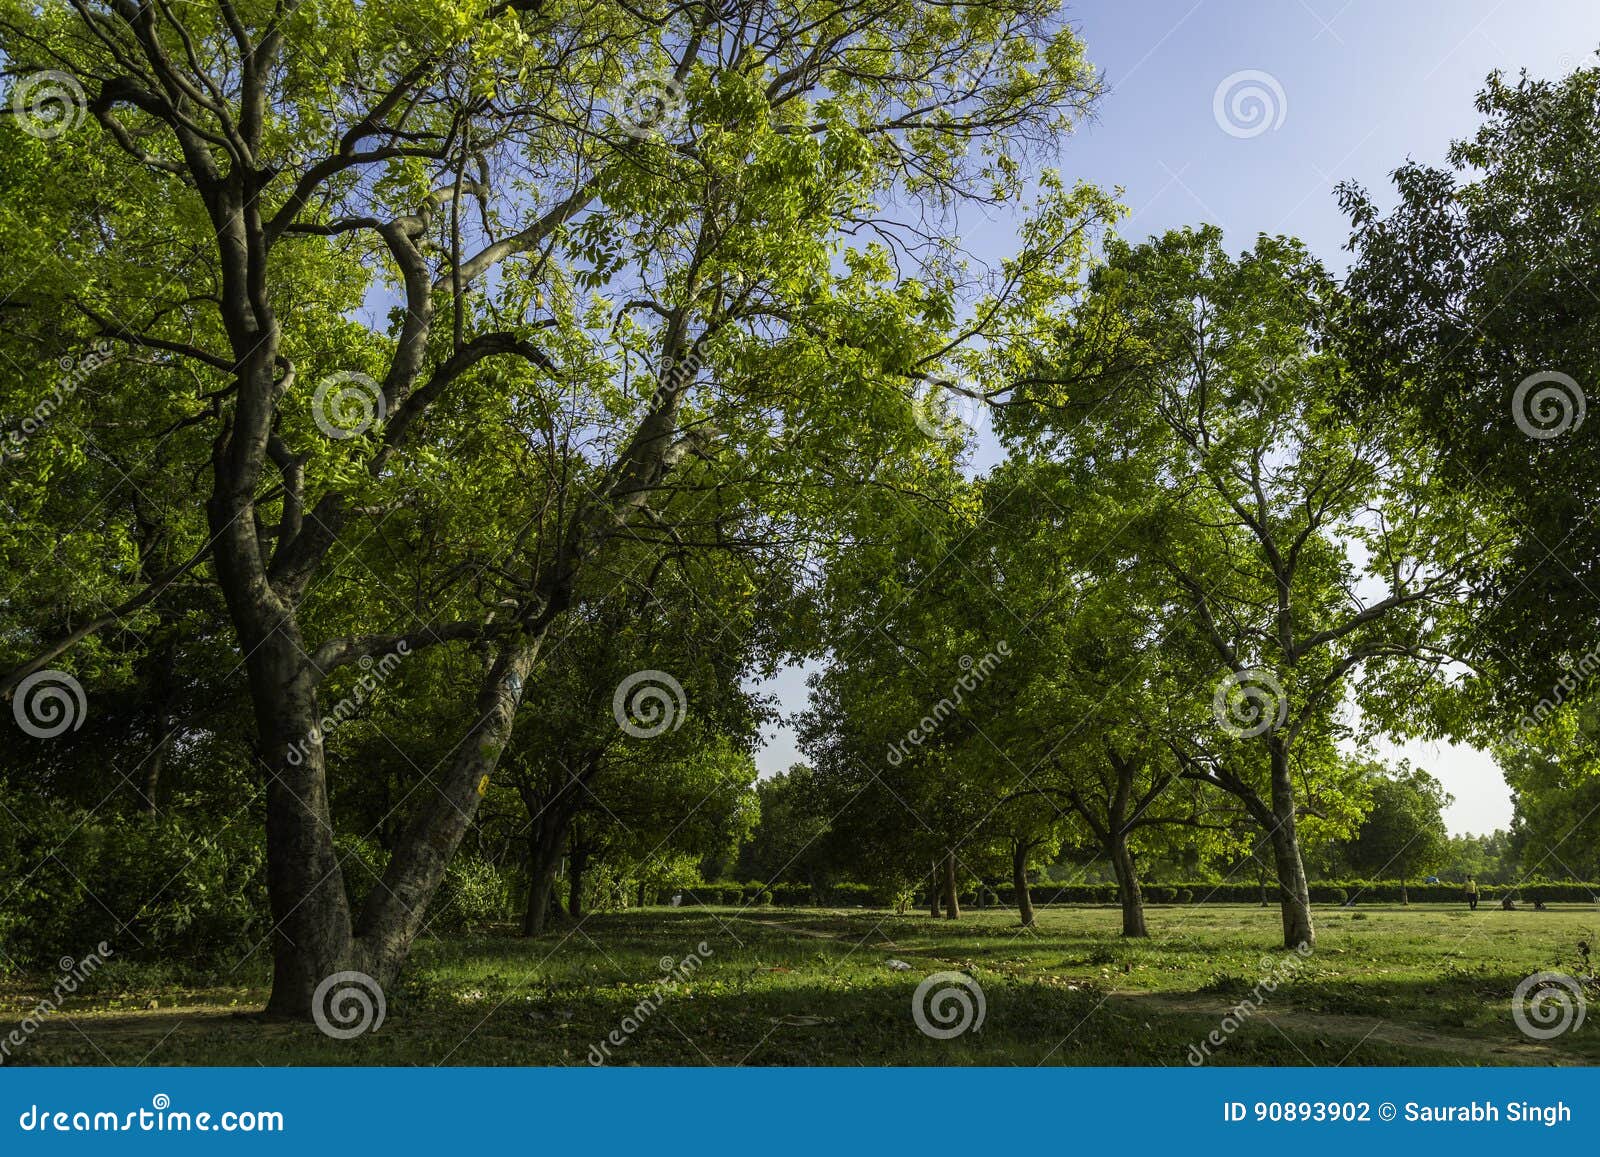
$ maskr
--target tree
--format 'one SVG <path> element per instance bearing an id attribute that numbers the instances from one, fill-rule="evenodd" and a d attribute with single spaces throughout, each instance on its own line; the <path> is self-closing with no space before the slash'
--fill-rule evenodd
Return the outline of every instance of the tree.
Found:
<path id="1" fill-rule="evenodd" d="M 812 770 L 801 762 L 784 771 L 756 784 L 760 815 L 748 841 L 741 846 L 737 866 L 738 878 L 773 882 L 788 879 L 806 882 L 815 892 L 828 882 L 841 865 L 828 853 L 829 818 L 819 813 Z"/>
<path id="2" fill-rule="evenodd" d="M 918 438 L 909 388 L 949 360 L 954 302 L 947 235 L 885 224 L 881 204 L 1008 200 L 1021 182 L 1016 156 L 1068 128 L 1098 92 L 1077 42 L 1045 0 L 1000 0 L 954 9 L 890 0 L 863 6 L 752 4 L 725 20 L 714 5 L 557 5 L 518 0 L 423 0 L 355 8 L 235 1 L 207 7 L 74 0 L 71 11 L 14 4 L 0 12 L 0 44 L 12 73 L 48 72 L 83 97 L 94 126 L 49 143 L 8 117 L 6 149 L 26 151 L 35 179 L 59 179 L 37 155 L 58 148 L 116 194 L 94 208 L 73 276 L 35 280 L 7 317 L 36 366 L 57 348 L 105 339 L 151 364 L 149 379 L 105 383 L 126 424 L 106 432 L 112 451 L 156 443 L 170 477 L 210 479 L 179 507 L 185 553 L 153 578 L 130 567 L 105 585 L 107 613 L 33 640 L 0 687 L 7 691 L 201 570 L 218 585 L 249 684 L 257 756 L 266 784 L 268 877 L 275 938 L 271 1015 L 305 1018 L 324 978 L 355 968 L 388 985 L 401 968 L 448 862 L 472 823 L 550 638 L 582 600 L 583 576 L 608 563 L 702 452 L 737 447 L 740 473 L 719 483 L 778 516 L 817 515 L 841 478 L 866 478 L 882 457 Z M 380 887 L 352 911 L 335 848 L 321 702 L 330 676 L 401 647 L 469 654 L 478 671 L 468 702 L 444 712 L 466 726 L 410 805 Z M 719 527 L 693 519 L 652 532 L 716 550 Z M 397 298 L 388 326 L 363 326 L 350 315 L 380 289 Z"/>
<path id="3" fill-rule="evenodd" d="M 1600 70 L 1591 65 L 1554 81 L 1491 74 L 1476 101 L 1484 122 L 1470 138 L 1452 144 L 1444 168 L 1408 162 L 1393 173 L 1395 206 L 1385 214 L 1360 186 L 1341 187 L 1355 259 L 1346 286 L 1352 304 L 1341 336 L 1352 365 L 1348 391 L 1352 408 L 1380 408 L 1393 420 L 1404 419 L 1437 451 L 1441 484 L 1457 488 L 1504 518 L 1511 545 L 1474 574 L 1477 611 L 1456 644 L 1478 672 L 1475 691 L 1498 706 L 1496 712 L 1460 709 L 1450 723 L 1458 733 L 1485 735 L 1479 722 L 1518 716 L 1565 675 L 1559 657 L 1587 650 L 1600 624 L 1596 474 L 1593 468 L 1600 423 L 1584 420 L 1588 399 L 1600 377 L 1600 354 L 1593 340 L 1600 307 L 1588 286 L 1600 255 L 1600 194 L 1590 176 L 1600 158 Z"/>
<path id="4" fill-rule="evenodd" d="M 1502 739 L 1493 750 L 1512 793 L 1514 811 L 1511 829 L 1501 846 L 1508 881 L 1537 877 L 1592 881 L 1600 877 L 1600 755 L 1600 722 L 1592 696 L 1568 701 L 1538 721 Z"/>
<path id="5" fill-rule="evenodd" d="M 1352 424 L 1334 407 L 1343 364 L 1325 340 L 1324 319 L 1339 310 L 1338 290 L 1296 241 L 1264 237 L 1236 260 L 1223 253 L 1220 230 L 1174 231 L 1136 248 L 1117 241 L 1053 343 L 1033 351 L 1034 365 L 1016 377 L 1004 411 L 1008 439 L 1027 452 L 1094 472 L 1105 495 L 1121 506 L 1131 565 L 1157 573 L 1168 592 L 1164 646 L 1211 656 L 1215 728 L 1210 739 L 1175 750 L 1187 775 L 1235 796 L 1273 840 L 1286 947 L 1314 942 L 1314 930 L 1298 830 L 1304 822 L 1346 825 L 1357 815 L 1337 747 L 1337 711 L 1348 693 L 1370 702 L 1373 719 L 1398 719 L 1396 688 L 1422 682 L 1447 656 L 1468 568 L 1490 547 L 1470 503 L 1433 484 L 1428 458 L 1375 416 Z"/>
<path id="6" fill-rule="evenodd" d="M 1006 789 L 1021 778 L 1008 752 L 987 733 L 993 710 L 1017 677 L 1001 616 L 982 580 L 969 571 L 963 545 L 972 535 L 976 490 L 947 469 L 936 489 L 931 480 L 916 505 L 887 490 L 863 497 L 851 533 L 829 559 L 823 613 L 832 648 L 829 666 L 812 678 L 810 702 L 798 725 L 829 818 L 831 846 L 860 848 L 850 861 L 870 860 L 875 880 L 898 883 L 926 879 L 930 886 L 930 911 L 959 918 L 959 880 L 1019 838 L 1017 811 L 1000 809 Z"/>
<path id="7" fill-rule="evenodd" d="M 1449 839 L 1442 813 L 1453 799 L 1428 772 L 1403 764 L 1394 770 L 1374 768 L 1371 808 L 1345 852 L 1350 864 L 1366 878 L 1376 880 L 1392 875 L 1400 880 L 1402 903 L 1408 903 L 1407 882 L 1428 870 L 1441 866 L 1448 852 Z"/>
<path id="8" fill-rule="evenodd" d="M 747 675 L 769 669 L 779 649 L 793 580 L 792 567 L 780 558 L 734 551 L 684 554 L 672 546 L 633 541 L 626 567 L 591 576 L 590 583 L 618 583 L 618 589 L 593 593 L 563 625 L 529 690 L 543 708 L 520 716 L 505 757 L 506 783 L 521 804 L 516 834 L 530 883 L 523 926 L 525 936 L 543 932 L 556 875 L 566 858 L 574 893 L 579 896 L 584 865 L 626 847 L 630 858 L 643 858 L 655 840 L 662 855 L 712 851 L 727 840 L 730 813 L 738 813 L 754 773 L 750 760 L 769 706 L 742 687 Z"/>
<path id="9" fill-rule="evenodd" d="M 1013 648 L 1020 685 L 983 719 L 985 728 L 1009 752 L 1018 775 L 1004 798 L 1031 802 L 1037 823 L 1056 836 L 1066 820 L 1104 856 L 1117 880 L 1125 937 L 1148 936 L 1136 855 L 1169 849 L 1179 839 L 1204 857 L 1228 823 L 1197 785 L 1183 782 L 1183 766 L 1174 754 L 1189 729 L 1193 686 L 1210 673 L 1164 645 L 1162 589 L 1153 570 L 1140 571 L 1120 552 L 1093 479 L 1070 464 L 1012 458 L 985 481 L 983 525 L 964 548 L 964 568 L 984 577 L 990 600 L 1004 603 L 1004 613 L 1024 625 Z"/>

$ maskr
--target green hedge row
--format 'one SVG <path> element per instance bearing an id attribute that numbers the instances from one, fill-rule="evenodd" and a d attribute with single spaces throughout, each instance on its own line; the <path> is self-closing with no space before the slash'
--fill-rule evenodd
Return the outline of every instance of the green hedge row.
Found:
<path id="1" fill-rule="evenodd" d="M 684 892 L 684 902 L 746 906 L 753 905 L 847 907 L 851 906 L 880 907 L 892 905 L 894 898 L 888 891 L 857 883 L 842 883 L 814 888 L 808 884 L 780 883 L 775 884 L 719 882 L 699 886 Z"/>
<path id="2" fill-rule="evenodd" d="M 1348 881 L 1337 883 L 1311 883 L 1309 891 L 1314 904 L 1342 904 L 1352 899 L 1357 903 L 1398 903 L 1404 898 L 1414 903 L 1465 903 L 1465 893 L 1463 884 L 1410 884 L 1404 888 L 1393 882 Z M 1194 883 L 1168 884 L 1148 884 L 1140 886 L 1144 902 L 1155 904 L 1212 903 L 1259 903 L 1263 892 L 1259 882 Z M 1479 885 L 1480 903 L 1498 902 L 1508 894 L 1521 903 L 1591 903 L 1600 901 L 1600 884 L 1532 882 L 1516 887 Z M 1115 904 L 1120 898 L 1115 884 L 1059 886 L 1043 885 L 1031 888 L 1033 904 Z M 1010 887 L 998 889 L 1001 903 L 1014 904 L 1014 892 Z M 1276 900 L 1276 883 L 1267 885 L 1268 900 Z"/>
<path id="3" fill-rule="evenodd" d="M 816 889 L 804 884 L 719 883 L 700 886 L 684 896 L 701 904 L 848 907 L 888 907 L 896 901 L 892 894 L 863 884 L 845 883 Z M 1257 882 L 1146 884 L 1140 887 L 1146 904 L 1224 903 L 1260 903 L 1263 889 Z M 1533 882 L 1516 887 L 1479 885 L 1480 903 L 1497 903 L 1508 893 L 1520 903 L 1588 903 L 1600 901 L 1600 884 Z M 1400 884 L 1392 882 L 1345 881 L 1310 884 L 1311 899 L 1316 904 L 1371 903 L 1398 903 L 1403 898 Z M 1117 904 L 1120 898 L 1116 884 L 1040 885 L 1031 887 L 1031 900 L 1036 906 L 1049 905 Z M 1404 897 L 1414 903 L 1465 903 L 1464 885 L 1450 884 L 1408 884 Z M 987 891 L 986 902 L 1015 905 L 1014 889 L 1008 886 Z M 962 905 L 976 907 L 979 898 L 974 890 L 961 894 Z M 916 898 L 916 905 L 926 906 L 928 900 L 925 888 Z M 1276 884 L 1267 885 L 1267 900 L 1276 900 Z"/>
<path id="4" fill-rule="evenodd" d="M 59 967 L 58 960 L 86 958 L 103 941 L 117 957 L 210 962 L 239 959 L 268 934 L 263 845 L 260 829 L 247 824 L 223 825 L 204 836 L 172 816 L 98 816 L 22 793 L 5 793 L 0 834 L 0 875 L 11 893 L 0 909 L 0 965 Z"/>

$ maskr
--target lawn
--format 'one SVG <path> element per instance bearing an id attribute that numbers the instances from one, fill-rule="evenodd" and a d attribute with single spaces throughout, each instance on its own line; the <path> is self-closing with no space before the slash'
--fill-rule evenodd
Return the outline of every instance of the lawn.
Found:
<path id="1" fill-rule="evenodd" d="M 421 945 L 408 975 L 389 994 L 382 1028 L 353 1040 L 333 1040 L 313 1027 L 262 1022 L 254 1013 L 265 1000 L 265 972 L 257 959 L 230 975 L 199 976 L 114 961 L 11 1056 L 12 1064 L 392 1064 L 585 1065 L 614 1031 L 608 1063 L 630 1065 L 1087 1065 L 1187 1065 L 1213 1030 L 1221 1035 L 1206 1064 L 1589 1064 L 1600 1062 L 1600 1012 L 1553 1040 L 1530 1040 L 1512 1020 L 1512 995 L 1521 979 L 1538 971 L 1581 972 L 1581 943 L 1596 944 L 1600 910 L 1574 906 L 1539 912 L 1379 906 L 1319 911 L 1319 947 L 1303 960 L 1277 946 L 1277 911 L 1249 905 L 1152 907 L 1148 942 L 1122 941 L 1115 909 L 1042 908 L 1036 930 L 1023 931 L 1010 911 L 967 913 L 959 923 L 881 911 L 707 908 L 599 913 L 533 940 L 483 934 Z M 981 987 L 985 1011 L 981 1027 L 941 1040 L 922 1033 L 912 1017 L 912 997 L 922 979 L 940 971 L 963 971 Z M 0 1009 L 7 1029 L 36 1005 L 51 978 L 13 978 L 0 986 Z M 683 981 L 660 982 L 691 953 L 704 961 Z M 1247 1001 L 1253 1008 L 1225 1033 L 1224 1017 Z"/>

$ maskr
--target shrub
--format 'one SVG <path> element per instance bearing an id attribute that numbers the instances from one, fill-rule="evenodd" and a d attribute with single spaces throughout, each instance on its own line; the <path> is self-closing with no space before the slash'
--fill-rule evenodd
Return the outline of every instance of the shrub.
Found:
<path id="1" fill-rule="evenodd" d="M 0 821 L 0 873 L 16 889 L 0 914 L 0 946 L 11 960 L 24 965 L 54 965 L 61 957 L 80 957 L 104 941 L 123 959 L 152 958 L 201 964 L 240 958 L 268 933 L 262 830 L 248 823 L 221 826 L 216 832 L 198 831 L 180 812 L 154 816 L 100 816 L 26 795 L 6 793 Z"/>
<path id="2" fill-rule="evenodd" d="M 508 918 L 511 908 L 511 889 L 508 878 L 492 863 L 479 855 L 457 855 L 450 863 L 428 914 L 428 926 L 435 931 L 450 931 L 479 926 Z"/>

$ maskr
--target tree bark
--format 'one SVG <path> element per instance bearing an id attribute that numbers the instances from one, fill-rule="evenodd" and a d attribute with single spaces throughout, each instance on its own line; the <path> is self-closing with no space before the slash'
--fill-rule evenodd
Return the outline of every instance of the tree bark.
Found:
<path id="1" fill-rule="evenodd" d="M 443 795 L 442 806 L 426 806 L 416 813 L 397 846 L 381 883 L 370 895 L 359 922 L 358 934 L 372 967 L 366 970 L 384 987 L 395 979 L 423 922 L 426 909 L 481 802 L 481 795 L 509 738 L 522 691 L 532 673 L 539 650 L 537 640 L 504 649 L 494 661 L 478 695 L 477 721 L 457 748 L 455 757 L 436 781 L 436 795 Z"/>
<path id="2" fill-rule="evenodd" d="M 1284 947 L 1291 949 L 1316 944 L 1310 904 L 1308 884 L 1296 830 L 1296 807 L 1286 748 L 1276 740 L 1271 746 L 1272 764 L 1272 825 L 1270 830 L 1279 885 Z"/>
<path id="3" fill-rule="evenodd" d="M 140 794 L 140 809 L 152 817 L 159 813 L 158 794 L 175 733 L 175 717 L 177 706 L 176 644 L 169 638 L 162 646 L 156 658 L 150 693 L 152 702 L 150 713 L 152 732 L 157 736 L 157 742 L 146 764 L 143 788 Z"/>
<path id="4" fill-rule="evenodd" d="M 956 856 L 953 850 L 946 854 L 943 865 L 943 874 L 945 913 L 946 919 L 955 920 L 960 918 L 960 909 L 957 889 Z"/>
<path id="5" fill-rule="evenodd" d="M 1127 937 L 1148 937 L 1148 932 L 1145 921 L 1142 897 L 1135 861 L 1128 846 L 1126 834 L 1122 832 L 1113 832 L 1110 836 L 1107 850 L 1117 881 L 1122 914 L 1122 936 Z"/>
<path id="6" fill-rule="evenodd" d="M 568 913 L 575 919 L 581 918 L 583 913 L 583 892 L 585 871 L 589 856 L 589 849 L 579 841 L 573 840 L 569 860 L 569 892 Z"/>
<path id="7" fill-rule="evenodd" d="M 362 970 L 356 955 L 347 894 L 334 846 L 315 694 L 305 678 L 297 632 L 288 623 L 247 650 L 247 668 L 260 737 L 260 757 L 267 771 L 266 800 L 267 885 L 274 940 L 272 989 L 266 1012 L 273 1018 L 310 1019 L 314 990 L 331 974 L 352 969 Z"/>
<path id="8" fill-rule="evenodd" d="M 1258 793 L 1225 767 L 1219 768 L 1215 774 L 1199 774 L 1191 776 L 1228 792 L 1240 800 L 1251 817 L 1264 830 L 1273 850 L 1274 867 L 1278 882 L 1285 948 L 1315 947 L 1315 935 L 1310 906 L 1309 888 L 1296 832 L 1296 802 L 1289 762 L 1289 747 L 1281 737 L 1274 735 L 1267 740 L 1271 766 L 1271 801 L 1269 806 Z"/>
<path id="9" fill-rule="evenodd" d="M 1035 914 L 1027 877 L 1027 860 L 1031 845 L 1019 841 L 1013 845 L 1012 875 L 1015 898 L 1018 906 L 1020 922 L 1023 927 L 1032 927 L 1035 922 Z"/>
<path id="10" fill-rule="evenodd" d="M 930 877 L 929 902 L 930 916 L 935 919 L 939 918 L 941 911 L 940 896 L 943 884 L 939 861 L 933 861 Z"/>
<path id="11" fill-rule="evenodd" d="M 548 922 L 559 858 L 543 861 L 530 877 L 530 886 L 523 919 L 522 932 L 523 937 L 534 937 L 543 933 Z"/>
<path id="12" fill-rule="evenodd" d="M 538 799 L 523 795 L 530 813 L 536 817 L 528 838 L 528 870 L 530 889 L 524 914 L 522 935 L 528 937 L 540 935 L 546 929 L 552 906 L 552 898 L 563 852 L 567 844 L 567 834 L 572 814 L 559 798 L 540 806 Z"/>

